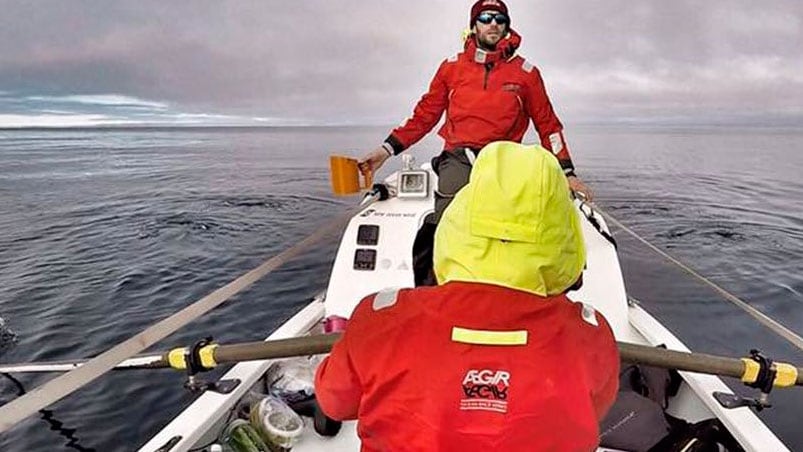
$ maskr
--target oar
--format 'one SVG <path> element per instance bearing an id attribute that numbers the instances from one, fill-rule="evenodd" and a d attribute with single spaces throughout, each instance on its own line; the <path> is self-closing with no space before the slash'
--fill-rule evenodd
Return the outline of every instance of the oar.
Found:
<path id="1" fill-rule="evenodd" d="M 273 359 L 329 353 L 333 344 L 339 339 L 340 334 L 327 334 L 275 340 L 241 343 L 225 345 L 211 344 L 198 350 L 204 365 L 211 368 L 218 364 L 233 363 L 245 361 Z M 186 368 L 185 357 L 189 349 L 181 347 L 164 352 L 138 355 L 125 360 L 114 367 L 115 370 L 172 368 L 182 370 Z M 0 373 L 21 373 L 64 372 L 80 367 L 88 361 L 88 359 L 59 361 L 47 361 L 6 365 L 0 365 Z"/>
<path id="2" fill-rule="evenodd" d="M 799 350 L 803 350 L 803 337 L 802 337 L 777 321 L 726 290 L 694 270 L 690 267 L 659 248 L 642 237 L 634 231 L 623 224 L 610 214 L 604 211 L 594 203 L 593 208 L 600 213 L 610 222 L 639 241 L 650 249 L 666 259 L 677 267 L 686 272 L 701 282 L 707 285 L 720 294 L 727 300 L 742 310 L 783 339 L 794 346 Z"/>
<path id="3" fill-rule="evenodd" d="M 292 247 L 271 258 L 252 270 L 167 318 L 160 321 L 143 331 L 79 366 L 18 398 L 0 407 L 0 434 L 22 420 L 66 396 L 106 373 L 122 362 L 158 342 L 235 295 L 289 260 L 336 231 L 340 231 L 350 219 L 369 204 L 379 199 L 381 195 L 377 190 L 365 196 L 359 207 L 350 209 L 345 213 Z"/>
<path id="4" fill-rule="evenodd" d="M 623 342 L 617 342 L 622 362 L 642 364 L 671 369 L 738 378 L 747 383 L 753 383 L 757 377 L 758 363 L 751 358 L 734 358 L 698 353 L 683 352 Z M 326 334 L 276 340 L 225 345 L 211 344 L 200 348 L 198 354 L 204 367 L 210 369 L 220 364 L 257 360 L 272 359 L 320 354 L 329 352 L 333 344 L 340 338 L 340 334 Z M 116 369 L 168 368 L 185 369 L 188 348 L 177 348 L 169 351 L 140 356 L 126 360 L 119 364 Z M 31 372 L 55 372 L 69 370 L 80 366 L 87 360 L 30 363 L 0 366 L 0 373 Z M 774 383 L 775 387 L 803 386 L 803 368 L 784 363 L 774 362 L 773 366 L 777 373 Z"/>
<path id="5" fill-rule="evenodd" d="M 635 364 L 641 364 L 670 369 L 737 378 L 746 383 L 754 383 L 758 377 L 759 363 L 752 358 L 736 358 L 689 352 L 684 352 L 623 342 L 617 342 L 622 361 Z M 777 372 L 777 376 L 774 383 L 775 387 L 803 386 L 803 367 L 774 361 L 772 365 Z"/>

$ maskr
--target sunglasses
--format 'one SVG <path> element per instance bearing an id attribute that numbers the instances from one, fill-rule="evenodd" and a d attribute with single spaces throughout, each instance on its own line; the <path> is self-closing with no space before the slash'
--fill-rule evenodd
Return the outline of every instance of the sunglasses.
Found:
<path id="1" fill-rule="evenodd" d="M 482 13 L 476 18 L 477 22 L 487 25 L 494 21 L 499 25 L 505 25 L 509 23 L 509 18 L 505 14 L 499 13 L 489 13 Z"/>

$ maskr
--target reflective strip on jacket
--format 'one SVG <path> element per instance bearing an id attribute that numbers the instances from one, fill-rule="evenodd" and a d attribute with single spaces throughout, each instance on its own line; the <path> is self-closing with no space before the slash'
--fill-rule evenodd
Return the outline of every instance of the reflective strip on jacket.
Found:
<path id="1" fill-rule="evenodd" d="M 598 423 L 615 399 L 618 383 L 618 354 L 610 328 L 603 316 L 561 295 L 547 298 L 494 285 L 454 282 L 441 286 L 381 293 L 364 299 L 355 310 L 344 335 L 318 369 L 315 382 L 317 399 L 324 412 L 334 419 L 359 419 L 358 429 L 363 451 L 473 451 L 506 450 L 592 451 L 598 443 Z"/>

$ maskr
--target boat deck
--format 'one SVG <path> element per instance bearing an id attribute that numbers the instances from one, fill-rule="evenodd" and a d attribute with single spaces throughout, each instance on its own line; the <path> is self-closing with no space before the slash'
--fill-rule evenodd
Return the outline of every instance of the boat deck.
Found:
<path id="1" fill-rule="evenodd" d="M 326 292 L 303 309 L 267 339 L 279 339 L 319 333 L 324 318 L 334 315 L 348 318 L 356 304 L 365 296 L 389 287 L 413 287 L 411 253 L 413 240 L 425 216 L 432 211 L 432 198 L 406 199 L 392 198 L 367 207 L 352 219 L 343 234 Z M 599 233 L 591 221 L 582 221 L 587 250 L 587 267 L 584 274 L 584 285 L 580 290 L 567 294 L 573 300 L 589 303 L 606 317 L 618 341 L 652 346 L 663 345 L 672 350 L 688 351 L 681 341 L 639 306 L 628 301 L 615 246 Z M 230 395 L 206 392 L 139 450 L 143 452 L 182 452 L 199 448 L 216 440 L 239 400 L 253 387 L 259 383 L 272 361 L 244 362 L 233 367 L 223 378 L 240 378 L 243 383 Z M 728 410 L 720 406 L 711 394 L 715 391 L 732 392 L 718 377 L 681 372 L 684 381 L 677 396 L 671 398 L 667 412 L 691 422 L 718 417 L 747 452 L 767 451 L 780 452 L 788 450 L 772 432 L 747 408 Z M 336 437 L 322 437 L 313 431 L 311 419 L 307 419 L 304 433 L 293 451 L 358 451 L 360 447 L 355 422 L 346 422 Z M 578 202 L 577 206 L 584 214 L 593 216 L 603 230 L 608 230 L 603 218 L 589 206 Z M 357 257 L 367 249 L 372 251 L 372 260 L 367 267 L 357 267 Z M 360 234 L 361 230 L 371 228 L 373 232 L 367 235 Z M 598 451 L 614 451 L 601 447 Z M 385 184 L 394 184 L 390 177 Z"/>

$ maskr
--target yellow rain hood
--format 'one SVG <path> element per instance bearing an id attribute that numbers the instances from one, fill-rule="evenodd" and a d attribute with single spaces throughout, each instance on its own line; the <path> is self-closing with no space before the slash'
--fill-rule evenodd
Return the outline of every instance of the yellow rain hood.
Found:
<path id="1" fill-rule="evenodd" d="M 439 284 L 451 281 L 479 282 L 503 286 L 544 296 L 560 294 L 576 282 L 585 266 L 585 251 L 579 217 L 573 206 L 567 180 L 556 158 L 541 146 L 527 146 L 512 142 L 494 142 L 482 149 L 473 167 L 469 182 L 456 196 L 445 212 L 436 231 L 434 249 L 434 269 Z"/>

